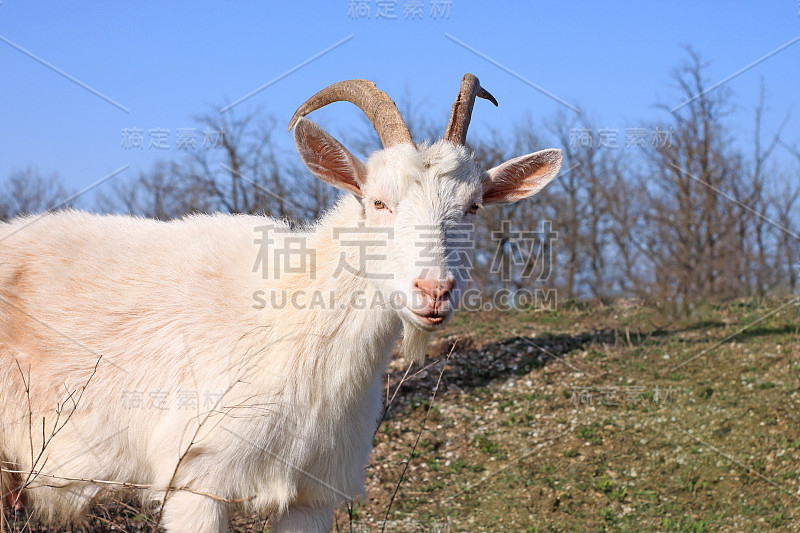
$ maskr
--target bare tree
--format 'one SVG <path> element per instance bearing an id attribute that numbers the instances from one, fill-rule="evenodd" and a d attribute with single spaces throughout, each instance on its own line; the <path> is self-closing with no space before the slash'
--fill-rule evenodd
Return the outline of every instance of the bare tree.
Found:
<path id="1" fill-rule="evenodd" d="M 67 201 L 69 196 L 67 190 L 56 175 L 44 176 L 38 173 L 35 169 L 29 167 L 23 170 L 14 171 L 0 187 L 0 220 L 7 220 L 19 215 L 40 213 L 52 209 L 69 207 L 71 203 Z"/>
<path id="2" fill-rule="evenodd" d="M 195 180 L 187 179 L 186 174 L 178 163 L 159 161 L 149 171 L 141 172 L 137 178 L 129 182 L 122 181 L 114 183 L 109 192 L 98 193 L 96 202 L 99 210 L 106 212 L 119 212 L 163 220 L 178 218 L 191 213 L 213 211 L 213 199 L 202 187 L 198 187 Z"/>
<path id="3" fill-rule="evenodd" d="M 509 205 L 496 206 L 479 212 L 480 223 L 476 224 L 475 244 L 476 248 L 475 263 L 472 274 L 476 285 L 484 290 L 491 291 L 500 289 L 513 290 L 519 289 L 548 291 L 562 285 L 553 267 L 560 252 L 562 227 L 557 216 L 561 211 L 551 184 L 531 200 Z M 484 137 L 475 136 L 470 145 L 481 168 L 491 168 L 512 157 L 517 151 L 532 152 L 542 149 L 544 145 L 538 132 L 543 129 L 528 117 L 516 124 L 510 136 L 494 130 Z"/>
<path id="4" fill-rule="evenodd" d="M 728 197 L 736 180 L 741 178 L 740 169 L 736 168 L 736 156 L 731 153 L 729 137 L 722 120 L 729 108 L 729 94 L 722 88 L 707 92 L 704 76 L 705 66 L 697 54 L 688 49 L 689 60 L 673 76 L 685 105 L 669 112 L 673 121 L 656 126 L 674 132 L 665 143 L 656 143 L 651 152 L 650 172 L 655 182 L 648 185 L 651 232 L 648 244 L 656 282 L 662 297 L 685 299 L 695 297 L 728 296 L 738 292 L 738 287 L 723 283 L 721 272 L 729 258 L 725 252 L 724 240 L 736 224 Z"/>

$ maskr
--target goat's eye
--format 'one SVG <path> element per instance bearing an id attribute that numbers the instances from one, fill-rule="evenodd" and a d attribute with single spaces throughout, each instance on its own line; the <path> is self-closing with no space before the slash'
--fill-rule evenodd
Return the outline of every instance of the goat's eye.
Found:
<path id="1" fill-rule="evenodd" d="M 476 214 L 481 207 L 481 205 L 477 203 L 473 203 L 469 208 L 468 210 L 468 214 Z"/>
<path id="2" fill-rule="evenodd" d="M 386 206 L 384 202 L 380 200 L 375 200 L 374 203 L 375 208 L 378 209 L 382 209 L 386 208 Z"/>

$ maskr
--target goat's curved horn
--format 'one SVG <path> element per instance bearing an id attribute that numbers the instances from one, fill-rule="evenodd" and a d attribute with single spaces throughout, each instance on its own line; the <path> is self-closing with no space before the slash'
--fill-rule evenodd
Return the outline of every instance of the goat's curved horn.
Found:
<path id="1" fill-rule="evenodd" d="M 301 116 L 305 116 L 313 111 L 336 101 L 348 101 L 359 107 L 369 119 L 378 134 L 385 149 L 395 144 L 406 143 L 413 144 L 411 135 L 396 105 L 386 93 L 378 89 L 374 83 L 367 80 L 356 79 L 338 82 L 320 91 L 309 99 L 296 110 L 289 124 L 290 131 Z"/>
<path id="2" fill-rule="evenodd" d="M 462 77 L 461 86 L 455 102 L 453 104 L 449 121 L 444 138 L 454 143 L 461 145 L 465 144 L 466 137 L 476 96 L 490 100 L 496 106 L 498 106 L 496 99 L 487 91 L 480 86 L 478 78 L 473 75 L 468 73 Z"/>

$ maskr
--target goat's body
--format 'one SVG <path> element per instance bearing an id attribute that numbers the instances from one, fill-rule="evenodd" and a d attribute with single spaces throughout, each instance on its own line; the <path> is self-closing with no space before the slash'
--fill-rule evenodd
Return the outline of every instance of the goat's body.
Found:
<path id="1" fill-rule="evenodd" d="M 262 513 L 277 511 L 274 530 L 280 533 L 321 533 L 329 530 L 335 502 L 361 494 L 363 473 L 380 407 L 380 376 L 402 327 L 404 355 L 420 360 L 430 336 L 453 316 L 471 254 L 468 228 L 483 204 L 508 204 L 535 194 L 556 175 L 563 159 L 559 150 L 542 150 L 480 172 L 463 144 L 476 96 L 496 101 L 470 74 L 464 76 L 444 139 L 416 146 L 394 103 L 370 81 L 352 80 L 332 85 L 309 99 L 293 117 L 295 145 L 306 166 L 320 179 L 349 193 L 320 223 L 304 232 L 289 232 L 285 224 L 265 217 L 199 216 L 168 223 L 69 212 L 0 224 L 0 486 L 4 500 L 16 504 L 20 491 L 44 516 L 72 519 L 109 490 L 127 490 L 164 505 L 163 522 L 170 533 L 226 531 L 229 509 L 238 504 Z M 363 163 L 304 114 L 341 99 L 364 109 L 385 147 Z"/>
<path id="2" fill-rule="evenodd" d="M 273 279 L 270 253 L 265 268 L 252 272 L 259 256 L 259 226 L 286 227 L 273 219 L 243 216 L 197 216 L 170 224 L 126 217 L 104 217 L 68 212 L 0 225 L 0 399 L 0 457 L 6 470 L 42 473 L 37 479 L 15 473 L 15 485 L 25 484 L 32 505 L 52 517 L 75 517 L 102 491 L 116 486 L 77 480 L 88 479 L 145 485 L 144 497 L 159 501 L 168 487 L 180 489 L 168 498 L 164 520 L 190 530 L 198 506 L 210 507 L 222 523 L 230 500 L 240 500 L 260 513 L 297 506 L 330 508 L 336 500 L 361 493 L 363 472 L 380 408 L 380 376 L 402 324 L 392 311 L 339 305 L 355 292 L 370 296 L 369 284 L 355 276 L 311 269 Z M 303 235 L 317 254 L 316 264 L 332 270 L 337 265 L 330 238 L 331 227 L 347 227 L 361 206 L 348 197 L 322 223 Z M 319 292 L 326 301 L 297 310 L 287 301 L 281 309 L 255 304 L 254 293 L 272 290 Z M 282 249 L 283 232 L 272 232 L 273 250 Z"/>

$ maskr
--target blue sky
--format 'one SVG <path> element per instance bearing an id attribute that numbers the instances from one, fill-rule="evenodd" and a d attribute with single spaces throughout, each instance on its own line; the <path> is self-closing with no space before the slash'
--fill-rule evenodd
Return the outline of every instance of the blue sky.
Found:
<path id="1" fill-rule="evenodd" d="M 0 0 L 0 180 L 13 170 L 33 166 L 43 174 L 58 173 L 74 191 L 129 163 L 130 168 L 113 179 L 129 179 L 158 159 L 177 158 L 177 129 L 199 127 L 196 116 L 237 100 L 292 69 L 296 70 L 235 107 L 237 115 L 259 109 L 280 119 L 275 136 L 287 151 L 292 147 L 284 126 L 301 101 L 330 83 L 349 78 L 370 78 L 399 102 L 410 96 L 443 127 L 462 73 L 473 72 L 498 99 L 501 107 L 482 105 L 474 115 L 472 131 L 504 130 L 527 114 L 537 121 L 565 106 L 498 66 L 497 62 L 570 105 L 580 105 L 597 126 L 621 129 L 647 126 L 645 122 L 665 116 L 654 104 L 676 105 L 681 102 L 670 81 L 670 71 L 687 58 L 682 47 L 690 44 L 710 65 L 707 74 L 713 84 L 800 35 L 797 1 L 763 2 L 518 2 L 436 1 L 446 13 L 432 14 L 432 0 L 382 2 L 394 8 L 395 20 L 379 16 L 382 0 L 306 2 L 31 2 Z M 799 41 L 724 84 L 733 92 L 738 107 L 729 120 L 739 143 L 749 144 L 760 79 L 766 84 L 769 104 L 765 130 L 772 132 L 789 112 L 785 141 L 800 144 L 800 45 Z M 121 141 L 125 128 L 148 129 L 168 129 L 170 150 L 125 150 Z M 342 104 L 315 113 L 314 119 L 333 133 L 364 126 L 355 110 Z M 126 108 L 127 112 L 33 59 L 30 53 Z M 405 18 L 405 10 L 421 4 L 421 16 Z M 353 4 L 369 5 L 369 17 L 352 11 Z M 338 42 L 338 47 L 299 68 L 295 68 Z M 466 49 L 453 39 L 461 41 L 485 57 Z"/>

